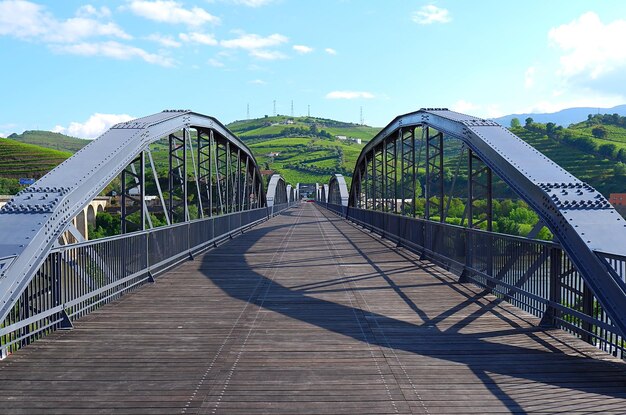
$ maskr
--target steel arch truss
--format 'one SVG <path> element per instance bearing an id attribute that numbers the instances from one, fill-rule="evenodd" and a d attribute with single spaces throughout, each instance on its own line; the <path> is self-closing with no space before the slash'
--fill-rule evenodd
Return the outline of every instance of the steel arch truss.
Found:
<path id="1" fill-rule="evenodd" d="M 336 205 L 344 206 L 348 206 L 348 202 L 349 196 L 347 187 L 344 176 L 340 174 L 336 174 L 331 177 L 328 187 L 329 189 L 328 199 L 328 203 Z"/>
<path id="2" fill-rule="evenodd" d="M 284 204 L 289 202 L 289 196 L 286 183 L 284 179 L 278 174 L 272 175 L 268 184 L 267 197 L 267 206 L 270 207 L 277 205 Z"/>
<path id="3" fill-rule="evenodd" d="M 255 158 L 246 146 L 215 118 L 192 112 L 175 110 L 163 112 L 116 125 L 29 187 L 17 194 L 0 212 L 0 322 L 4 319 L 42 265 L 63 234 L 71 228 L 71 220 L 114 179 L 121 176 L 121 228 L 124 233 L 152 227 L 151 218 L 146 205 L 146 175 L 150 175 L 157 190 L 165 221 L 169 224 L 262 207 L 266 204 L 261 177 Z M 167 149 L 167 178 L 160 182 L 150 148 L 151 144 L 158 144 Z"/>
<path id="4" fill-rule="evenodd" d="M 492 217 L 491 204 L 493 172 L 529 205 L 555 236 L 622 336 L 626 335 L 626 283 L 607 259 L 607 255 L 626 256 L 626 223 L 601 194 L 566 171 L 512 133 L 495 122 L 443 109 L 422 109 L 415 112 L 398 116 L 366 145 L 359 157 L 354 171 L 349 200 L 349 207 L 398 213 L 410 216 L 416 216 L 416 203 L 421 198 L 424 202 L 424 215 L 426 219 L 444 222 L 450 199 L 444 197 L 443 173 L 443 149 L 447 142 L 461 143 L 459 163 L 467 153 L 467 199 L 464 222 L 473 228 L 484 222 L 483 229 L 491 230 Z M 476 204 L 479 198 L 486 199 L 488 203 Z"/>

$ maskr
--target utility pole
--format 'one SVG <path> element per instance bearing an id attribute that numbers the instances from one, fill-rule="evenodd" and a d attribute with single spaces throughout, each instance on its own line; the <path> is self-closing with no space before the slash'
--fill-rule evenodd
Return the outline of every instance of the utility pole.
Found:
<path id="1" fill-rule="evenodd" d="M 250 117 L 250 107 L 248 102 L 247 107 L 247 118 L 249 121 Z"/>
<path id="2" fill-rule="evenodd" d="M 363 125 L 364 125 L 363 111 L 363 107 L 361 105 L 360 110 L 360 124 Z"/>
<path id="3" fill-rule="evenodd" d="M 273 100 L 273 116 L 275 117 L 277 115 L 276 112 L 276 100 Z"/>
<path id="4" fill-rule="evenodd" d="M 308 107 L 307 116 L 310 117 L 310 104 L 308 104 Z"/>
<path id="5" fill-rule="evenodd" d="M 293 119 L 294 115 L 294 107 L 293 100 L 291 100 L 291 116 Z"/>

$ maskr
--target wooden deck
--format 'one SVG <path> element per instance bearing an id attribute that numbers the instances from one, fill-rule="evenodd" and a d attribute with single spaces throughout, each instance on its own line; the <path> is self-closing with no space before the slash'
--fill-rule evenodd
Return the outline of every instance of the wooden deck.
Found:
<path id="1" fill-rule="evenodd" d="M 304 203 L 158 278 L 156 284 L 148 285 L 76 322 L 74 331 L 57 332 L 0 362 L 0 413 L 23 414 L 53 413 L 66 414 L 116 413 L 123 414 L 254 414 L 265 413 L 296 414 L 577 413 L 626 413 L 626 365 L 559 330 L 546 330 L 536 327 L 537 320 L 506 304 L 497 304 L 473 286 L 456 283 L 457 278 L 406 251 L 399 249 L 310 204 Z"/>

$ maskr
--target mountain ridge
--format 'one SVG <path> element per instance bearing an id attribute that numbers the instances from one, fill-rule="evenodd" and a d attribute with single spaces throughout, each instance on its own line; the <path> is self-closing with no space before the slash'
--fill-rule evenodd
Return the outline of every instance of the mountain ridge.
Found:
<path id="1" fill-rule="evenodd" d="M 510 126 L 510 123 L 513 118 L 518 118 L 523 125 L 526 118 L 532 118 L 534 122 L 543 123 L 547 123 L 551 122 L 564 127 L 581 122 L 586 120 L 590 114 L 617 114 L 622 116 L 626 116 L 626 104 L 608 108 L 588 107 L 578 107 L 568 108 L 552 113 L 529 113 L 511 114 L 492 119 L 506 127 Z"/>

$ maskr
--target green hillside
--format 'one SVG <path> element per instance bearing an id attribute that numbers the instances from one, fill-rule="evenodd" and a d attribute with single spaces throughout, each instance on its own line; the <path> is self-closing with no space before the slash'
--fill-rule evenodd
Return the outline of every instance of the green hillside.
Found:
<path id="1" fill-rule="evenodd" d="M 575 128 L 563 130 L 572 132 L 574 138 L 566 139 L 551 138 L 542 130 L 545 126 L 535 124 L 534 129 L 530 130 L 522 127 L 512 129 L 512 132 L 578 178 L 586 182 L 608 197 L 610 193 L 622 192 L 626 191 L 626 169 L 621 162 L 598 153 L 597 147 L 586 148 L 581 144 L 575 144 L 577 140 L 584 139 L 584 135 L 578 135 Z"/>
<path id="2" fill-rule="evenodd" d="M 278 116 L 234 122 L 226 126 L 250 147 L 262 169 L 269 169 L 282 174 L 289 183 L 304 183 L 327 182 L 331 173 L 343 173 L 349 183 L 357 159 L 364 145 L 378 133 L 379 129 L 367 126 L 313 117 L 297 117 Z M 356 139 L 361 139 L 360 145 Z"/>
<path id="3" fill-rule="evenodd" d="M 71 153 L 59 151 L 28 144 L 21 143 L 11 139 L 4 139 L 0 138 L 0 194 L 14 194 L 21 189 L 18 183 L 18 178 L 39 178 L 71 156 Z"/>
<path id="4" fill-rule="evenodd" d="M 63 134 L 46 131 L 33 130 L 29 131 L 25 131 L 21 134 L 11 134 L 8 138 L 22 143 L 31 144 L 61 151 L 73 153 L 79 150 L 89 143 L 91 140 L 82 139 L 68 136 Z"/>

